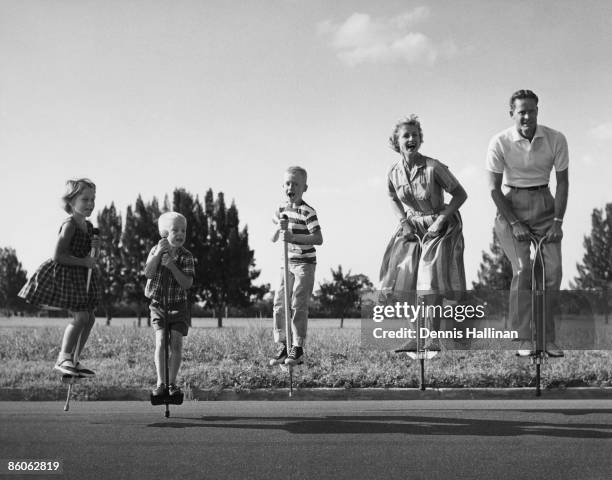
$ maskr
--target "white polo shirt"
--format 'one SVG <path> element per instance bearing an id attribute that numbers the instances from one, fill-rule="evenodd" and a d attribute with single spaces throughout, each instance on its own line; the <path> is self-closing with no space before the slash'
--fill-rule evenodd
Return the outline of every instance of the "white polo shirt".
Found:
<path id="1" fill-rule="evenodd" d="M 531 142 L 520 135 L 515 126 L 509 128 L 495 135 L 491 140 L 488 147 L 486 162 L 486 169 L 495 173 L 503 173 L 505 178 L 504 183 L 516 187 L 530 187 L 548 184 L 553 166 L 557 172 L 568 169 L 569 159 L 567 140 L 563 134 L 543 125 L 537 125 L 535 135 Z"/>

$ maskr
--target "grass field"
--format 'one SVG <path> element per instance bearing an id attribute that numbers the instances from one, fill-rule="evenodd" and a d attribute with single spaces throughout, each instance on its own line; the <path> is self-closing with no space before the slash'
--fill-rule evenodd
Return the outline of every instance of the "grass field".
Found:
<path id="1" fill-rule="evenodd" d="M 256 389 L 288 386 L 287 375 L 278 368 L 268 367 L 268 359 L 273 350 L 269 319 L 230 319 L 223 324 L 227 327 L 218 330 L 215 319 L 195 319 L 194 326 L 185 342 L 183 363 L 179 376 L 186 389 Z M 360 320 L 346 320 L 344 329 L 338 329 L 339 320 L 311 320 L 307 348 L 307 367 L 294 377 L 299 387 L 333 387 L 348 388 L 371 387 L 419 387 L 418 362 L 409 360 L 406 356 L 363 347 L 360 340 Z M 98 319 L 83 355 L 83 363 L 97 372 L 95 379 L 81 383 L 79 390 L 86 398 L 95 399 L 100 391 L 110 388 L 149 388 L 155 381 L 153 358 L 153 330 L 147 327 L 137 328 L 135 319 L 114 319 L 110 327 L 104 326 L 104 319 Z M 51 388 L 58 385 L 58 374 L 52 370 L 67 319 L 0 318 L 0 358 L 4 366 L 0 372 L 0 388 Z M 533 385 L 535 369 L 528 360 L 515 357 L 513 351 L 455 351 L 444 352 L 426 363 L 427 382 L 434 387 L 517 387 Z M 565 358 L 550 360 L 542 369 L 543 384 L 548 387 L 563 386 L 612 386 L 612 351 L 568 351 Z"/>

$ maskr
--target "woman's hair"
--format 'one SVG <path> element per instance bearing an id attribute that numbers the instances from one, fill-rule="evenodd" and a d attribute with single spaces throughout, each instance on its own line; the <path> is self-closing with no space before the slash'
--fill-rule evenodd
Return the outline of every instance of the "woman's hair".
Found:
<path id="1" fill-rule="evenodd" d="M 96 188 L 95 184 L 87 178 L 81 178 L 74 180 L 69 180 L 66 182 L 64 195 L 61 197 L 63 204 L 64 210 L 68 213 L 72 213 L 72 207 L 69 203 L 86 188 L 92 188 L 95 193 Z"/>
<path id="2" fill-rule="evenodd" d="M 178 220 L 182 221 L 186 227 L 187 223 L 186 217 L 181 214 L 177 212 L 166 212 L 161 215 L 158 219 L 158 227 L 160 236 L 164 237 L 167 236 L 172 225 Z"/>
<path id="3" fill-rule="evenodd" d="M 418 129 L 421 143 L 423 143 L 423 134 L 420 122 L 416 114 L 410 114 L 410 115 L 401 119 L 395 126 L 391 136 L 389 138 L 389 143 L 391 148 L 395 151 L 399 153 L 400 151 L 399 144 L 397 138 L 398 133 L 401 128 L 409 125 L 416 126 Z"/>

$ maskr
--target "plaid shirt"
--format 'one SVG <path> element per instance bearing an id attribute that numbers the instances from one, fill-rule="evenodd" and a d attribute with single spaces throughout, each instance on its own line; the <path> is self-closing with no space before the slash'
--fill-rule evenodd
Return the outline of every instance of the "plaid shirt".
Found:
<path id="1" fill-rule="evenodd" d="M 178 283 L 170 271 L 167 271 L 168 284 L 168 307 L 178 307 L 183 305 L 187 300 L 186 290 Z M 145 288 L 145 296 L 148 298 L 161 305 L 163 296 L 162 281 L 162 267 L 160 261 L 160 265 L 152 278 L 148 279 Z M 179 269 L 186 275 L 195 277 L 195 271 L 193 255 L 186 248 L 180 247 L 176 250 L 174 262 Z M 157 247 L 157 245 L 151 249 L 150 255 L 154 254 Z"/>

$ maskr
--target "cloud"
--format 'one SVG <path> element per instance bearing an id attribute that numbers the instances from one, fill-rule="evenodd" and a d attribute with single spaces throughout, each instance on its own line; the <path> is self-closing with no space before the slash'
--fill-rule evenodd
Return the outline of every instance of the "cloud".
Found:
<path id="1" fill-rule="evenodd" d="M 457 49 L 451 42 L 437 43 L 421 32 L 412 30 L 415 25 L 428 19 L 430 15 L 429 7 L 418 7 L 410 11 L 388 18 L 374 18 L 367 14 L 361 13 L 353 13 L 344 22 L 337 24 L 327 20 L 318 24 L 318 34 L 330 38 L 330 44 L 340 59 L 349 66 L 353 66 L 363 63 L 393 63 L 402 62 L 411 65 L 432 65 L 441 57 L 454 55 Z"/>
<path id="2" fill-rule="evenodd" d="M 589 132 L 590 136 L 598 140 L 612 140 L 612 122 L 608 122 L 600 125 L 594 128 Z"/>

